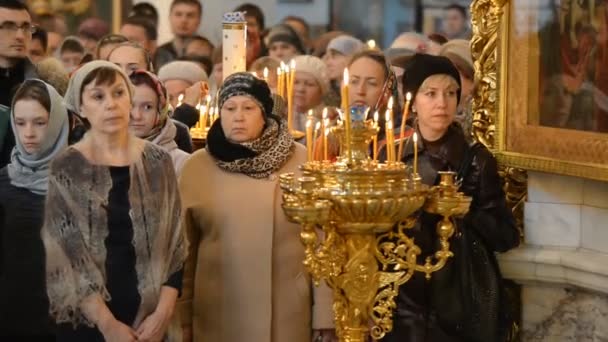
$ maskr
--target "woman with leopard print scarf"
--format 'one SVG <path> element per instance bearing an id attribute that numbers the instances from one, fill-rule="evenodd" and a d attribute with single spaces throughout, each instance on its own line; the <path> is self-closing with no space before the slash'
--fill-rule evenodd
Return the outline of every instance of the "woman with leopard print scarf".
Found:
<path id="1" fill-rule="evenodd" d="M 178 312 L 185 328 L 186 340 L 192 335 L 192 341 L 283 341 L 310 342 L 314 333 L 329 341 L 333 335 L 331 296 L 328 288 L 313 288 L 302 263 L 305 251 L 299 240 L 299 226 L 288 221 L 281 208 L 281 193 L 277 177 L 284 172 L 298 173 L 298 166 L 306 161 L 305 148 L 294 141 L 287 129 L 286 122 L 272 114 L 273 102 L 270 90 L 265 82 L 248 73 L 236 73 L 226 79 L 219 93 L 220 119 L 215 121 L 208 132 L 206 149 L 197 151 L 184 165 L 180 181 L 183 209 L 183 222 L 189 242 L 189 257 L 185 268 L 183 296 L 178 304 Z"/>

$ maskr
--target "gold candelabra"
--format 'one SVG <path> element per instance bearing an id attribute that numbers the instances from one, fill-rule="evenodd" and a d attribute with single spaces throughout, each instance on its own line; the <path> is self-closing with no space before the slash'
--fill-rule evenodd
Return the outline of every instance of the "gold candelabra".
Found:
<path id="1" fill-rule="evenodd" d="M 316 284 L 323 278 L 332 289 L 334 297 L 333 307 L 337 335 L 342 342 L 366 342 L 369 335 L 377 341 L 393 328 L 392 314 L 396 306 L 395 300 L 400 285 L 405 283 L 417 272 L 423 272 L 429 280 L 432 273 L 441 269 L 452 255 L 449 240 L 455 231 L 451 217 L 466 214 L 472 199 L 458 192 L 454 172 L 442 172 L 440 185 L 432 187 L 423 184 L 416 171 L 399 162 L 379 163 L 369 157 L 368 148 L 379 127 L 370 121 L 353 121 L 351 125 L 334 127 L 333 132 L 340 138 L 343 148 L 348 140 L 350 146 L 341 149 L 351 152 L 339 157 L 336 163 L 309 161 L 301 166 L 302 176 L 298 177 L 291 173 L 280 175 L 280 185 L 283 191 L 283 209 L 289 219 L 303 227 L 300 236 L 305 249 L 304 265 Z M 421 209 L 443 216 L 436 228 L 440 249 L 422 263 L 417 262 L 421 250 L 407 234 L 416 224 L 415 213 Z"/>

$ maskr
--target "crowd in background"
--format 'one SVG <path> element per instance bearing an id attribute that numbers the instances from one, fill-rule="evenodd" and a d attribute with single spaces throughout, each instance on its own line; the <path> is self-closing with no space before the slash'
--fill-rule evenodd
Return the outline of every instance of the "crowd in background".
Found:
<path id="1" fill-rule="evenodd" d="M 293 101 L 295 129 L 304 131 L 308 119 L 331 126 L 339 122 L 343 71 L 349 69 L 349 107 L 356 111 L 363 107 L 368 119 L 385 111 L 392 97 L 398 131 L 407 92 L 413 96 L 402 139 L 407 141 L 400 160 L 411 165 L 413 132 L 420 134 L 423 182 L 433 185 L 438 171 L 458 168 L 463 159 L 473 166 L 464 176 L 466 192 L 474 198 L 474 208 L 464 224 L 475 227 L 488 251 L 505 251 L 517 245 L 518 237 L 500 187 L 495 160 L 485 148 L 471 148 L 471 100 L 475 85 L 466 8 L 454 4 L 446 7 L 444 30 L 427 36 L 417 32 L 402 32 L 388 48 L 372 47 L 347 32 L 332 31 L 313 37 L 307 20 L 293 15 L 270 27 L 261 8 L 248 2 L 233 10 L 244 11 L 247 22 L 247 72 L 235 73 L 224 80 L 222 68 L 224 48 L 197 33 L 205 10 L 198 0 L 173 0 L 169 12 L 172 40 L 158 46 L 158 11 L 145 1 L 135 5 L 116 33 L 111 33 L 109 24 L 98 18 L 86 18 L 75 32 L 68 32 L 63 17 L 51 14 L 33 15 L 19 0 L 0 0 L 0 336 L 34 337 L 41 341 L 278 341 L 335 341 L 330 290 L 323 287 L 313 288 L 301 262 L 304 255 L 295 224 L 288 222 L 281 210 L 277 174 L 296 171 L 306 159 L 304 145 L 317 145 L 322 141 L 295 140 L 285 127 L 286 101 L 278 92 L 277 67 L 293 60 L 296 64 Z M 386 341 L 465 341 L 471 337 L 438 321 L 420 278 L 400 292 L 394 331 Z M 208 95 L 219 109 L 217 121 L 211 122 L 204 149 L 196 151 L 190 133 L 200 120 L 199 107 Z M 491 315 L 496 321 L 470 333 L 505 340 L 506 323 Z M 386 159 L 384 115 L 379 117 L 379 159 Z M 329 160 L 336 160 L 340 148 L 336 138 L 330 135 Z M 488 298 L 485 306 L 496 313 L 504 304 L 499 297 Z M 423 218 L 419 229 L 434 226 L 436 218 Z M 261 76 L 265 70 L 271 71 L 265 81 Z M 421 232 L 422 246 L 428 237 Z"/>

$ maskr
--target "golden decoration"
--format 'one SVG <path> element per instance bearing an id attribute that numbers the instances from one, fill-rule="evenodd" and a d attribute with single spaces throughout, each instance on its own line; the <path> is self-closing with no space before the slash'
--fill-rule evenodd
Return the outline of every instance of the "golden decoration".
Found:
<path id="1" fill-rule="evenodd" d="M 399 286 L 406 282 L 417 272 L 425 273 L 427 279 L 445 265 L 452 255 L 449 240 L 456 230 L 451 218 L 464 215 L 469 209 L 471 198 L 459 193 L 454 172 L 442 172 L 440 184 L 434 187 L 425 186 L 416 172 L 400 162 L 379 163 L 371 159 L 367 153 L 369 144 L 379 128 L 372 121 L 353 121 L 350 131 L 352 135 L 347 141 L 343 123 L 331 130 L 340 138 L 342 147 L 350 140 L 350 157 L 341 155 L 336 163 L 310 161 L 301 166 L 303 176 L 296 179 L 293 173 L 280 175 L 280 185 L 283 191 L 283 209 L 289 220 L 302 226 L 300 237 L 305 249 L 304 265 L 317 285 L 322 278 L 333 289 L 336 332 L 341 342 L 365 342 L 369 336 L 376 340 L 383 338 L 393 327 L 392 313 L 395 309 Z M 407 231 L 416 225 L 417 213 L 421 209 L 444 217 L 436 227 L 439 244 L 439 250 L 419 264 L 418 257 L 422 251 L 408 235 Z"/>
<path id="2" fill-rule="evenodd" d="M 471 49 L 475 70 L 475 81 L 477 85 L 473 98 L 472 112 L 473 116 L 473 125 L 472 130 L 474 138 L 495 153 L 498 149 L 496 138 L 499 107 L 500 93 L 499 81 L 498 77 L 506 77 L 506 70 L 497 70 L 503 61 L 499 60 L 499 32 L 502 24 L 504 7 L 508 5 L 508 0 L 474 0 L 471 6 L 472 27 L 473 35 L 471 42 Z M 527 171 L 507 166 L 508 164 L 500 163 L 499 171 L 504 181 L 504 188 L 508 204 L 515 216 L 520 232 L 523 232 L 523 207 L 527 193 Z M 500 155 L 496 158 L 501 162 Z"/>

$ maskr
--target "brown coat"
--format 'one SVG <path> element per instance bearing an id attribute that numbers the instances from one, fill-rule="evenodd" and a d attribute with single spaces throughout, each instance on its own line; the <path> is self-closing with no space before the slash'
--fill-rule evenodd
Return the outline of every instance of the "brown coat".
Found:
<path id="1" fill-rule="evenodd" d="M 281 207 L 281 193 L 277 177 L 284 172 L 297 172 L 298 166 L 305 162 L 306 154 L 304 147 L 296 143 L 296 152 L 281 169 L 267 179 L 254 179 L 243 174 L 226 172 L 218 167 L 206 150 L 198 150 L 185 164 L 180 179 L 180 189 L 183 201 L 184 223 L 190 245 L 190 253 L 185 269 L 183 298 L 178 302 L 178 309 L 183 322 L 187 324 L 191 321 L 195 342 L 209 341 L 236 342 L 248 341 L 265 342 L 310 342 L 312 329 L 332 328 L 331 298 L 328 288 L 315 289 L 313 306 L 313 293 L 310 279 L 302 264 L 304 253 L 299 237 L 300 227 L 287 221 Z"/>

